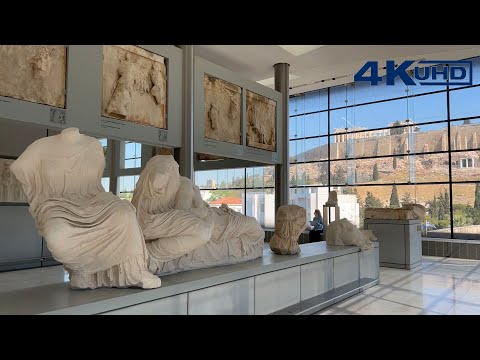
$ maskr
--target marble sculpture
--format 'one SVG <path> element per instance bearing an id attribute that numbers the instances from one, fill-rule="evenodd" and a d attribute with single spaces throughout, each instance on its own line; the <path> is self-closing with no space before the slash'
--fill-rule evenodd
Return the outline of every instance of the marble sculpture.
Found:
<path id="1" fill-rule="evenodd" d="M 296 254 L 300 252 L 298 241 L 300 235 L 307 227 L 310 228 L 310 224 L 306 220 L 306 211 L 304 208 L 297 205 L 284 205 L 279 207 L 276 215 L 275 224 L 275 230 L 274 234 L 269 242 L 270 249 L 275 253 L 285 255 Z"/>
<path id="2" fill-rule="evenodd" d="M 425 216 L 426 211 L 425 207 L 419 204 L 406 204 L 399 208 L 366 208 L 364 213 L 365 219 L 374 219 L 397 220 L 411 220 L 418 219 L 423 220 Z"/>
<path id="3" fill-rule="evenodd" d="M 37 229 L 46 240 L 47 246 L 55 259 L 63 264 L 69 275 L 71 288 L 128 287 L 156 288 L 160 286 L 161 280 L 147 270 L 147 251 L 140 228 L 136 219 L 135 208 L 128 202 L 104 190 L 101 183 L 105 162 L 102 146 L 97 139 L 80 134 L 77 128 L 66 128 L 58 135 L 40 139 L 31 144 L 11 166 L 11 170 L 22 185 L 30 205 L 29 210 L 35 221 Z"/>
<path id="4" fill-rule="evenodd" d="M 371 232 L 362 232 L 354 225 L 350 221 L 345 218 L 338 220 L 334 221 L 327 225 L 327 230 L 326 243 L 329 245 L 335 245 L 358 246 L 363 250 L 367 250 L 373 248 L 371 240 L 375 240 L 375 238 Z"/>
<path id="5" fill-rule="evenodd" d="M 103 94 L 102 115 L 105 116 L 152 126 L 163 129 L 167 128 L 167 84 L 166 69 L 163 57 L 135 46 L 127 45 L 104 45 L 103 50 Z"/>
<path id="6" fill-rule="evenodd" d="M 338 199 L 337 192 L 335 191 L 331 191 L 330 190 L 329 195 L 327 202 L 324 204 L 327 206 L 337 206 L 338 204 Z"/>
<path id="7" fill-rule="evenodd" d="M 246 95 L 247 128 L 247 146 L 272 151 L 276 151 L 276 103 L 275 101 L 263 96 L 247 90 Z"/>
<path id="8" fill-rule="evenodd" d="M 204 77 L 204 138 L 222 141 L 237 144 L 241 144 L 241 87 L 228 82 L 205 74 Z"/>
<path id="9" fill-rule="evenodd" d="M 190 179 L 179 175 L 178 165 L 171 155 L 157 155 L 149 160 L 141 174 L 136 186 L 132 201 L 137 210 L 137 218 L 144 235 L 149 255 L 149 268 L 152 273 L 162 274 L 241 262 L 261 257 L 263 253 L 264 232 L 255 218 L 242 215 L 224 204 L 219 208 L 211 208 L 203 201 L 199 190 Z"/>
<path id="10" fill-rule="evenodd" d="M 66 47 L 62 45 L 0 45 L 0 96 L 10 97 L 14 98 L 61 108 L 64 108 L 65 104 L 66 68 Z"/>
<path id="11" fill-rule="evenodd" d="M 28 201 L 22 188 L 22 184 L 18 181 L 13 173 L 10 169 L 10 167 L 14 160 L 10 159 L 0 159 L 0 202 L 16 203 L 21 202 L 28 202 Z"/>

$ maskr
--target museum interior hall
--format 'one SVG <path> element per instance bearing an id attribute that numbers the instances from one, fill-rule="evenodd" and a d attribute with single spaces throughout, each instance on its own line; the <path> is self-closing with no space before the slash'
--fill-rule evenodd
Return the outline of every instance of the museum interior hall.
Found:
<path id="1" fill-rule="evenodd" d="M 480 315 L 480 45 L 0 45 L 0 286 L 0 315 Z"/>

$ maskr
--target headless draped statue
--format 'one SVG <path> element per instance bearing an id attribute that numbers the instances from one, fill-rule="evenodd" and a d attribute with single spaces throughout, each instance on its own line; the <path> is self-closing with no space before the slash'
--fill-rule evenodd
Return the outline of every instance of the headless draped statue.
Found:
<path id="1" fill-rule="evenodd" d="M 149 256 L 149 270 L 156 274 L 169 273 L 187 270 L 241 262 L 261 257 L 263 253 L 264 231 L 255 218 L 242 215 L 224 204 L 219 208 L 211 208 L 202 200 L 199 189 L 188 179 L 179 175 L 178 165 L 171 155 L 158 155 L 151 158 L 142 172 L 135 188 L 132 203 L 137 209 L 137 218 L 144 235 Z"/>
<path id="2" fill-rule="evenodd" d="M 80 134 L 77 128 L 67 128 L 58 135 L 40 139 L 31 144 L 11 166 L 11 170 L 21 183 L 30 205 L 29 210 L 41 235 L 45 238 L 48 248 L 56 260 L 62 263 L 69 274 L 71 288 L 124 287 L 156 288 L 160 286 L 161 280 L 147 270 L 147 253 L 141 230 L 136 219 L 135 209 L 131 204 L 104 190 L 101 183 L 105 162 L 102 146 L 97 139 Z"/>

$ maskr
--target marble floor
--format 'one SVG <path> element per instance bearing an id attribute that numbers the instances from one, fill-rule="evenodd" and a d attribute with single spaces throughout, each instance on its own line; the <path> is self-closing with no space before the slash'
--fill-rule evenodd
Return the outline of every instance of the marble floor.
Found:
<path id="1" fill-rule="evenodd" d="M 413 270 L 405 270 L 389 268 L 380 268 L 380 284 L 369 289 L 361 294 L 343 301 L 317 313 L 317 315 L 464 315 L 480 315 L 480 261 L 453 258 L 423 257 L 423 265 Z"/>

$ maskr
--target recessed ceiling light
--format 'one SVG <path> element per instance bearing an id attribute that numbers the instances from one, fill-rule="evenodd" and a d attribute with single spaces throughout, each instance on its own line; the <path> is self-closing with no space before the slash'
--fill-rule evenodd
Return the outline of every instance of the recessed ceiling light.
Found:
<path id="1" fill-rule="evenodd" d="M 305 54 L 321 47 L 326 45 L 277 45 L 282 48 L 291 54 L 295 56 L 299 56 Z"/>
<path id="2" fill-rule="evenodd" d="M 269 78 L 257 81 L 257 83 L 258 83 L 265 86 L 269 87 L 274 85 L 274 81 L 275 81 L 274 77 L 270 77 L 272 78 Z M 289 74 L 289 78 L 290 82 L 292 80 L 298 79 L 298 76 L 291 74 Z"/>

